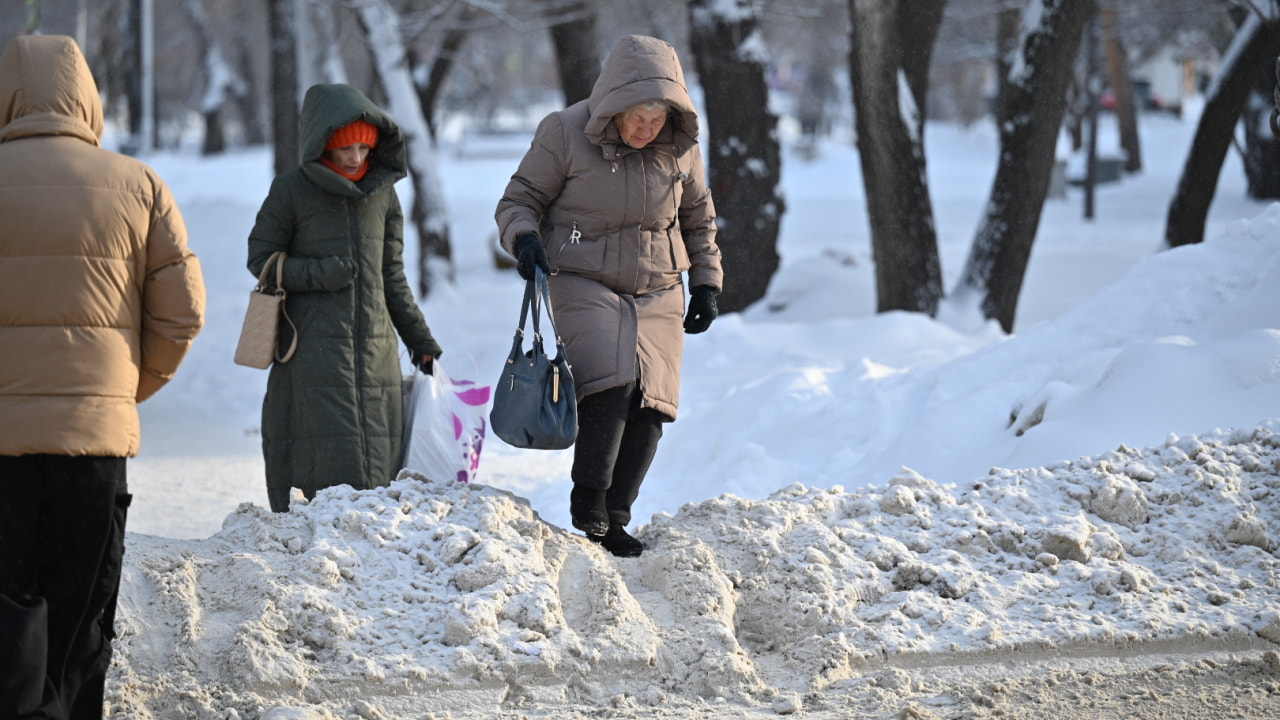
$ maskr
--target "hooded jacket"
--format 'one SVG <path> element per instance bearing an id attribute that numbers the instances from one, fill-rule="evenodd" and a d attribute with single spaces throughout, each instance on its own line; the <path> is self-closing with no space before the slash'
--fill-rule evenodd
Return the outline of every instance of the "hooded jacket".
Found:
<path id="1" fill-rule="evenodd" d="M 0 59 L 0 219 L 0 391 L 0 455 L 51 454 L 133 457 L 140 447 L 140 422 L 136 406 L 172 379 L 204 322 L 205 290 L 199 262 L 188 246 L 185 224 L 165 183 L 144 163 L 99 147 L 104 128 L 102 107 L 91 72 L 73 39 L 63 36 L 15 36 Z"/>
<path id="2" fill-rule="evenodd" d="M 399 470 L 402 439 L 402 374 L 398 352 L 399 337 L 410 348 L 439 356 L 439 349 L 412 294 L 403 265 L 403 215 L 393 183 L 407 175 L 406 139 L 392 119 L 353 86 L 335 84 L 312 86 L 306 93 L 301 111 L 300 166 L 274 179 L 248 240 L 248 269 L 257 277 L 271 253 L 283 250 L 289 255 L 284 268 L 287 312 L 297 328 L 298 347 L 292 360 L 271 366 L 262 417 L 263 448 L 269 496 L 274 510 L 287 510 L 289 487 L 299 488 L 309 497 L 321 489 L 342 483 L 361 489 L 388 485 Z M 379 128 L 379 141 L 369 155 L 370 169 L 355 183 L 321 164 L 325 144 L 334 131 L 362 118 Z M 278 341 L 288 344 L 287 326 Z"/>
<path id="3" fill-rule="evenodd" d="M 550 284 L 556 326 L 565 342 L 579 397 L 639 379 L 643 406 L 657 409 L 672 421 L 676 417 L 683 346 L 684 273 L 691 287 L 703 285 L 721 289 L 723 276 L 716 238 L 715 212 L 698 143 L 699 123 L 675 49 L 666 42 L 646 36 L 626 36 L 611 51 L 589 98 L 545 117 L 497 206 L 495 216 L 504 248 L 513 253 L 516 240 L 528 232 L 538 236 L 547 250 L 552 273 Z M 638 151 L 623 142 L 613 117 L 648 100 L 663 100 L 670 108 L 668 121 L 656 139 Z"/>

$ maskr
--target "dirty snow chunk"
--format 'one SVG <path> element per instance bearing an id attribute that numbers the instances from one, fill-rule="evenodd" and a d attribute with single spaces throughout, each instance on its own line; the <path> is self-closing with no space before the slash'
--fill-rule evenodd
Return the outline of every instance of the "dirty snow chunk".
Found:
<path id="1" fill-rule="evenodd" d="M 1149 505 L 1147 497 L 1139 485 L 1128 476 L 1108 474 L 1103 477 L 1103 484 L 1094 490 L 1089 503 L 1089 509 L 1104 520 L 1135 529 L 1149 520 Z"/>
<path id="2" fill-rule="evenodd" d="M 916 504 L 915 496 L 911 489 L 902 485 L 893 485 L 880 500 L 880 506 L 883 511 L 893 515 L 899 516 L 913 512 Z"/>
<path id="3" fill-rule="evenodd" d="M 1226 533 L 1226 538 L 1229 542 L 1257 547 L 1265 551 L 1270 551 L 1271 543 L 1265 522 L 1255 514 L 1242 514 L 1235 517 Z"/>
<path id="4" fill-rule="evenodd" d="M 1261 637 L 1272 642 L 1280 643 L 1280 612 L 1272 612 L 1266 617 L 1262 626 L 1257 630 L 1257 634 Z"/>
<path id="5" fill-rule="evenodd" d="M 783 715 L 794 714 L 800 712 L 803 706 L 801 699 L 797 694 L 791 693 L 787 693 L 775 697 L 772 703 L 772 709 L 777 714 Z"/>
<path id="6" fill-rule="evenodd" d="M 1061 559 L 1086 563 L 1092 558 L 1088 543 L 1091 533 L 1089 525 L 1082 517 L 1068 518 L 1064 523 L 1046 528 L 1045 537 L 1042 543 L 1043 551 L 1054 555 Z"/>

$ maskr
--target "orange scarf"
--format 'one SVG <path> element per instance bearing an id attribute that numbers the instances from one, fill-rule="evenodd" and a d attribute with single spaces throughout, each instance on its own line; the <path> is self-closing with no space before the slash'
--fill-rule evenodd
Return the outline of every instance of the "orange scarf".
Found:
<path id="1" fill-rule="evenodd" d="M 320 159 L 321 163 L 338 174 L 356 183 L 363 178 L 367 172 L 370 164 L 367 159 L 356 172 L 350 174 L 346 172 L 328 158 L 322 156 Z"/>

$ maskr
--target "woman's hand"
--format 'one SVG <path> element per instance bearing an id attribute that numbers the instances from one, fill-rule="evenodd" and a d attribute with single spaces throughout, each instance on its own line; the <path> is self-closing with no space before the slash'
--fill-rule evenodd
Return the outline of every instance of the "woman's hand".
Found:
<path id="1" fill-rule="evenodd" d="M 692 288 L 689 306 L 684 319 L 684 331 L 688 334 L 697 334 L 706 331 L 718 314 L 718 309 L 716 299 L 717 293 L 716 289 L 710 286 L 703 285 Z"/>
<path id="2" fill-rule="evenodd" d="M 534 234 L 526 233 L 519 237 L 515 245 L 515 254 L 517 261 L 517 270 L 521 277 L 527 281 L 534 280 L 534 267 L 541 269 L 545 276 L 550 274 L 548 259 L 545 249 L 539 239 Z"/>

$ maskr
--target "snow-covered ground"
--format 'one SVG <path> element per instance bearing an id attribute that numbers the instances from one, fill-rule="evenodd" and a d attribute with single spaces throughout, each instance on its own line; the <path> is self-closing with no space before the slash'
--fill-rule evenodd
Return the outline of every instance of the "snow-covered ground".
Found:
<path id="1" fill-rule="evenodd" d="M 407 475 L 387 490 L 359 493 L 338 487 L 280 516 L 267 512 L 257 431 L 265 373 L 233 365 L 231 357 L 252 279 L 245 268 L 245 238 L 270 180 L 270 155 L 259 149 L 208 160 L 176 153 L 148 158 L 177 194 L 210 287 L 208 324 L 175 382 L 143 406 L 143 453 L 129 464 L 133 493 L 116 658 L 108 689 L 111 718 L 342 718 L 747 718 L 796 713 L 819 718 L 1000 718 L 1275 717 L 1280 708 L 1280 206 L 1247 201 L 1238 158 L 1228 158 L 1203 245 L 1157 253 L 1167 208 L 1194 125 L 1168 116 L 1143 117 L 1144 172 L 1098 190 L 1096 221 L 1083 221 L 1079 191 L 1047 204 L 1013 334 L 905 314 L 874 315 L 873 271 L 856 153 L 847 140 L 828 140 L 811 160 L 787 146 L 781 268 L 765 301 L 688 339 L 680 419 L 667 430 L 636 508 L 633 530 L 649 547 L 640 559 L 616 559 L 567 528 L 569 452 L 522 451 L 488 438 L 475 484 L 462 485 Z M 523 283 L 492 266 L 493 208 L 529 137 L 464 138 L 441 151 L 459 275 L 422 304 L 453 376 L 492 382 L 511 343 Z M 954 283 L 977 225 L 994 170 L 994 130 L 936 125 L 928 129 L 929 167 L 945 275 Z"/>

